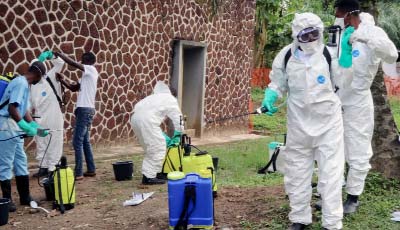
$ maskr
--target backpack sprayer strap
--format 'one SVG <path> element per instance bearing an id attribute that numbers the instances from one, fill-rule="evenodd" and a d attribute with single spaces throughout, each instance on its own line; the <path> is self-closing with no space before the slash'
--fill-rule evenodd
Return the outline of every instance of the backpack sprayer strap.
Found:
<path id="1" fill-rule="evenodd" d="M 53 92 L 55 95 L 59 104 L 61 110 L 62 110 L 64 106 L 64 102 L 63 101 L 57 93 L 56 89 L 55 89 L 54 85 L 49 77 L 46 77 L 46 80 L 49 84 L 53 91 Z"/>
<path id="2" fill-rule="evenodd" d="M 9 104 L 9 99 L 8 99 L 0 105 L 0 109 L 2 109 L 7 105 Z"/>
<path id="3" fill-rule="evenodd" d="M 188 220 L 192 213 L 195 209 L 196 203 L 196 186 L 194 185 L 190 185 L 190 184 L 185 186 L 184 195 L 184 203 L 182 211 L 179 219 L 174 229 L 175 230 L 187 230 Z M 193 207 L 191 211 L 189 211 L 189 207 L 191 201 L 193 203 Z"/>
<path id="4" fill-rule="evenodd" d="M 273 156 L 272 154 L 271 158 L 267 164 L 262 168 L 258 170 L 258 174 L 265 174 L 270 166 L 271 166 L 272 163 L 273 165 L 274 171 L 276 171 L 276 160 L 279 154 L 280 150 L 280 149 L 278 146 L 274 151 Z"/>

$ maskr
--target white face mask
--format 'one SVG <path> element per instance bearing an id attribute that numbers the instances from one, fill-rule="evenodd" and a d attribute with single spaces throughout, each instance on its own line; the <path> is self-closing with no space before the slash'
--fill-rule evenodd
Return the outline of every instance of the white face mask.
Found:
<path id="1" fill-rule="evenodd" d="M 318 52 L 319 44 L 319 40 L 317 40 L 312 42 L 306 43 L 299 43 L 299 45 L 302 51 L 306 54 L 312 54 L 316 52 L 317 50 Z"/>
<path id="2" fill-rule="evenodd" d="M 339 26 L 343 29 L 345 28 L 345 25 L 344 18 L 336 18 L 334 24 L 334 25 L 338 25 Z"/>

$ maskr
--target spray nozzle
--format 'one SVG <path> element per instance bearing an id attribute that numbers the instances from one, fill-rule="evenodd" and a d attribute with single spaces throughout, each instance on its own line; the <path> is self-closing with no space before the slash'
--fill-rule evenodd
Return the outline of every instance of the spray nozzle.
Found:
<path id="1" fill-rule="evenodd" d="M 265 107 L 260 107 L 256 110 L 255 114 L 262 114 L 268 112 L 268 109 Z"/>

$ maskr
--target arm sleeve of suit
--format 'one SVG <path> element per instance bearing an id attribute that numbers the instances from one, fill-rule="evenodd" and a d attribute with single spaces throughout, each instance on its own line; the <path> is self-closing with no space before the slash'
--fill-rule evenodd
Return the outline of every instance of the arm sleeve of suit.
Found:
<path id="1" fill-rule="evenodd" d="M 371 28 L 370 29 L 367 36 L 371 36 L 370 37 L 367 42 L 367 46 L 371 49 L 374 55 L 382 60 L 387 63 L 392 63 L 396 62 L 398 55 L 396 47 L 392 41 L 390 39 L 384 30 L 378 27 L 375 26 Z"/>
<path id="2" fill-rule="evenodd" d="M 288 89 L 288 81 L 286 72 L 285 67 L 285 57 L 288 51 L 290 52 L 291 45 L 290 45 L 281 50 L 275 58 L 272 65 L 272 70 L 270 74 L 270 78 L 271 82 L 268 86 L 268 88 L 273 90 L 277 92 L 280 98 L 287 93 Z M 290 68 L 289 63 L 286 68 Z"/>
<path id="3" fill-rule="evenodd" d="M 172 120 L 174 127 L 175 130 L 180 131 L 182 132 L 184 129 L 183 125 L 181 125 L 181 120 L 183 117 L 181 111 L 179 107 L 178 101 L 171 95 L 171 102 L 168 109 L 167 114 L 168 117 Z"/>
<path id="4" fill-rule="evenodd" d="M 363 90 L 369 89 L 375 76 L 375 71 L 370 70 L 370 66 L 373 66 L 373 59 L 375 59 L 371 56 L 372 50 L 365 43 L 359 42 L 354 42 L 352 51 L 353 69 L 353 78 L 351 84 L 352 88 L 356 89 Z"/>

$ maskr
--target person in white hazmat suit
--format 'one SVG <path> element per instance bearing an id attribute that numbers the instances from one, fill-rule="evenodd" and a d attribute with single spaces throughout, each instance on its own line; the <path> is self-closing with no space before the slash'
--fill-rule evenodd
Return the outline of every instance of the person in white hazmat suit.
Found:
<path id="1" fill-rule="evenodd" d="M 374 19 L 370 14 L 360 13 L 358 0 L 340 0 L 335 3 L 336 10 L 335 14 L 336 18 L 335 24 L 340 25 L 344 30 L 338 55 L 340 67 L 340 73 L 336 75 L 335 80 L 336 84 L 339 88 L 337 93 L 341 100 L 343 107 L 344 137 L 345 149 L 345 158 L 349 168 L 347 176 L 346 185 L 347 199 L 344 204 L 344 213 L 349 214 L 357 211 L 359 204 L 358 198 L 363 191 L 366 177 L 371 166 L 369 161 L 373 154 L 371 144 L 374 127 L 374 109 L 373 100 L 370 88 L 382 60 L 388 63 L 394 63 L 398 56 L 396 47 L 383 30 L 375 25 Z"/>
<path id="2" fill-rule="evenodd" d="M 341 229 L 343 213 L 342 204 L 342 193 L 341 186 L 344 168 L 343 126 L 340 101 L 334 90 L 331 80 L 331 75 L 337 67 L 337 60 L 332 57 L 331 66 L 323 52 L 327 51 L 323 43 L 323 23 L 317 15 L 310 13 L 296 14 L 292 24 L 292 35 L 294 42 L 281 50 L 274 60 L 270 76 L 271 82 L 265 92 L 265 96 L 262 106 L 268 109 L 267 115 L 271 115 L 279 110 L 274 105 L 277 99 L 288 93 L 287 130 L 288 130 L 286 147 L 282 155 L 285 156 L 286 166 L 284 176 L 285 189 L 289 197 L 291 210 L 288 217 L 292 223 L 290 229 L 296 230 L 305 229 L 307 225 L 312 224 L 312 212 L 310 204 L 312 193 L 311 181 L 314 169 L 314 159 L 316 159 L 319 167 L 318 174 L 320 185 L 319 187 L 322 199 L 322 226 L 326 229 Z M 286 63 L 284 63 L 289 51 L 291 55 Z"/>
<path id="3" fill-rule="evenodd" d="M 55 170 L 55 166 L 59 161 L 63 152 L 63 131 L 64 121 L 63 114 L 61 110 L 62 96 L 61 86 L 60 82 L 56 80 L 55 74 L 61 72 L 65 63 L 61 58 L 50 59 L 53 66 L 53 68 L 49 70 L 44 78 L 37 84 L 31 86 L 31 96 L 30 98 L 32 109 L 37 117 L 35 120 L 40 126 L 52 130 L 51 135 L 44 137 L 35 136 L 36 148 L 36 159 L 40 167 L 38 172 L 33 177 L 39 177 L 46 176 L 51 172 Z"/>
<path id="4" fill-rule="evenodd" d="M 134 112 L 131 118 L 131 122 L 134 132 L 145 152 L 142 168 L 142 172 L 143 176 L 142 183 L 148 185 L 165 183 L 166 181 L 156 175 L 162 171 L 162 165 L 166 152 L 166 145 L 162 130 L 160 126 L 166 117 L 171 118 L 175 131 L 175 135 L 179 135 L 183 131 L 183 127 L 181 124 L 182 114 L 177 100 L 171 93 L 170 89 L 164 82 L 158 81 L 155 86 L 153 94 L 146 97 L 137 103 L 134 108 Z"/>

